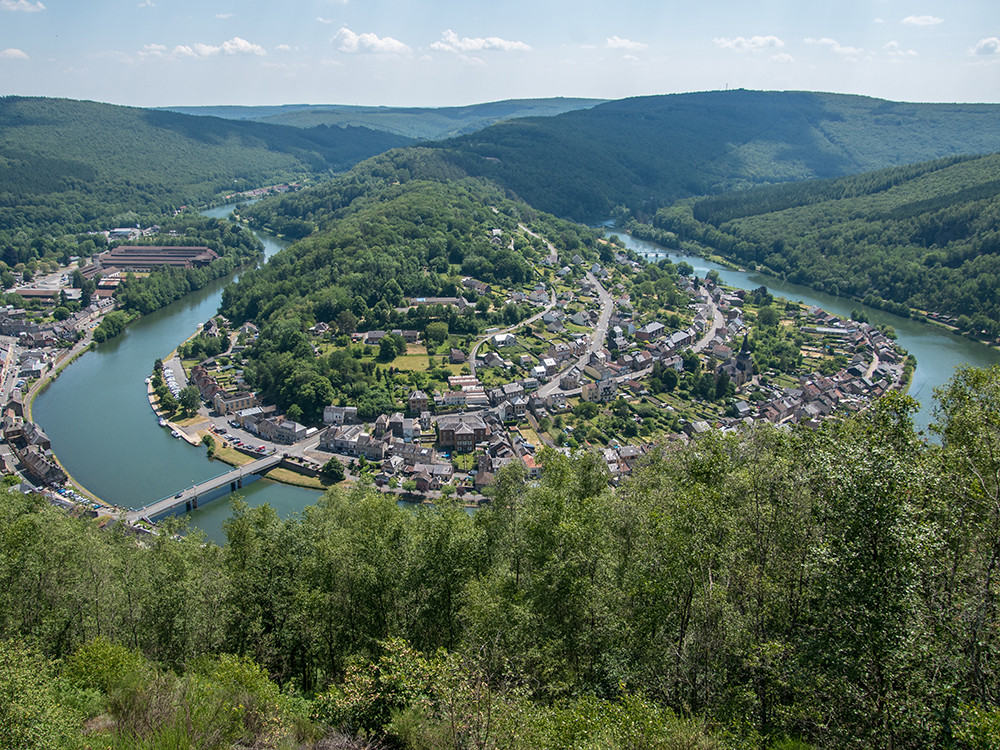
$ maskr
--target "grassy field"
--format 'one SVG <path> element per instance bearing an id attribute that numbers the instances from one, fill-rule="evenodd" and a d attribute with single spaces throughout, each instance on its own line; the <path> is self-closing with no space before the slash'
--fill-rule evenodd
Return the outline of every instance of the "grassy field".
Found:
<path id="1" fill-rule="evenodd" d="M 231 447 L 229 443 L 216 436 L 212 435 L 215 442 L 215 450 L 214 457 L 219 460 L 232 466 L 242 466 L 255 460 L 255 458 L 241 452 Z M 201 434 L 210 434 L 208 433 L 198 433 Z"/>
<path id="2" fill-rule="evenodd" d="M 426 353 L 422 354 L 411 354 L 401 355 L 397 357 L 389 364 L 397 370 L 404 371 L 426 372 L 428 369 L 428 359 Z"/>
<path id="3" fill-rule="evenodd" d="M 328 488 L 331 484 L 326 484 L 318 478 L 311 477 L 297 473 L 287 469 L 279 468 L 274 468 L 265 475 L 267 479 L 301 487 L 323 491 Z"/>

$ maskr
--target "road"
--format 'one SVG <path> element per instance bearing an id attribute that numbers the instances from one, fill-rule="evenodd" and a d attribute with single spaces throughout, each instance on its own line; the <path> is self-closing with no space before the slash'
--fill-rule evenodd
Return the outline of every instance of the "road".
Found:
<path id="1" fill-rule="evenodd" d="M 589 270 L 585 276 L 592 284 L 596 286 L 601 307 L 598 322 L 591 336 L 590 341 L 584 353 L 575 361 L 561 370 L 537 391 L 539 397 L 544 398 L 560 389 L 559 381 L 564 374 L 575 366 L 582 370 L 589 362 L 591 354 L 602 348 L 606 339 L 610 318 L 613 308 L 613 299 L 610 294 Z"/>
<path id="2" fill-rule="evenodd" d="M 509 333 L 520 327 L 531 324 L 540 318 L 546 313 L 552 310 L 556 303 L 556 295 L 554 289 L 550 289 L 550 299 L 548 304 L 537 313 L 529 318 L 502 330 L 495 331 L 475 342 L 470 352 L 469 360 L 470 374 L 474 377 L 476 374 L 476 366 L 475 361 L 478 351 L 483 344 L 493 337 L 500 334 Z"/>
<path id="3" fill-rule="evenodd" d="M 710 296 L 707 303 L 708 309 L 712 311 L 713 317 L 712 324 L 707 328 L 705 333 L 700 340 L 691 347 L 693 352 L 697 353 L 702 351 L 711 341 L 714 338 L 716 330 L 725 327 L 725 321 L 722 314 Z"/>

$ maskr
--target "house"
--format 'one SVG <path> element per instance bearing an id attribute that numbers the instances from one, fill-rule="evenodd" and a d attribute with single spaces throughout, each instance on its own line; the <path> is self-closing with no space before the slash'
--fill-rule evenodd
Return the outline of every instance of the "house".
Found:
<path id="1" fill-rule="evenodd" d="M 564 374 L 560 380 L 560 387 L 564 390 L 571 390 L 580 386 L 580 381 L 581 373 L 577 367 L 572 367 Z"/>
<path id="2" fill-rule="evenodd" d="M 617 382 L 613 379 L 609 378 L 596 382 L 592 382 L 584 383 L 581 387 L 581 398 L 587 401 L 598 401 L 602 402 L 607 401 L 613 398 L 617 392 Z"/>
<path id="3" fill-rule="evenodd" d="M 388 430 L 395 438 L 402 438 L 405 442 L 420 438 L 420 428 L 418 420 L 403 417 L 401 413 L 395 413 L 389 419 L 387 425 Z"/>
<path id="4" fill-rule="evenodd" d="M 416 489 L 420 492 L 425 492 L 439 490 L 441 486 L 440 479 L 427 473 L 426 471 L 421 471 L 413 476 L 416 485 Z"/>
<path id="5" fill-rule="evenodd" d="M 461 407 L 466 405 L 466 395 L 464 391 L 460 390 L 456 391 L 446 391 L 442 397 L 441 402 L 444 406 L 451 407 Z"/>
<path id="6" fill-rule="evenodd" d="M 238 412 L 248 409 L 256 405 L 257 401 L 256 397 L 252 392 L 244 391 L 233 394 L 223 391 L 215 394 L 213 398 L 213 405 L 216 411 L 222 415 Z"/>
<path id="7" fill-rule="evenodd" d="M 653 321 L 636 330 L 635 334 L 637 339 L 641 341 L 653 341 L 660 337 L 664 332 L 666 328 L 663 324 L 657 321 Z"/>
<path id="8" fill-rule="evenodd" d="M 500 333 L 493 336 L 493 343 L 498 347 L 507 347 L 517 345 L 516 336 L 511 333 Z"/>
<path id="9" fill-rule="evenodd" d="M 423 472 L 433 477 L 437 477 L 442 483 L 448 483 L 454 477 L 454 468 L 451 463 L 424 463 L 418 462 L 413 465 L 412 469 L 414 473 L 419 473 Z"/>
<path id="10" fill-rule="evenodd" d="M 490 434 L 489 428 L 481 417 L 474 415 L 462 415 L 439 419 L 437 423 L 439 445 L 443 448 L 453 448 L 458 451 L 465 452 L 473 450 L 476 444 L 485 440 Z"/>
<path id="11" fill-rule="evenodd" d="M 359 456 L 372 461 L 381 461 L 385 459 L 388 447 L 386 442 L 378 439 L 366 431 L 363 424 L 338 427 L 330 427 L 321 436 L 319 446 L 320 450 L 352 456 Z"/>
<path id="12" fill-rule="evenodd" d="M 291 420 L 276 418 L 267 418 L 258 423 L 257 431 L 260 436 L 277 443 L 292 444 L 306 438 L 307 427 Z"/>
<path id="13" fill-rule="evenodd" d="M 461 364 L 465 363 L 467 359 L 465 353 L 459 349 L 455 348 L 451 348 L 450 353 L 449 360 L 451 364 Z"/>
<path id="14" fill-rule="evenodd" d="M 411 413 L 418 414 L 427 410 L 429 401 L 427 394 L 418 389 L 413 392 L 408 399 L 407 403 L 408 409 Z"/>
<path id="15" fill-rule="evenodd" d="M 360 422 L 357 413 L 357 407 L 353 406 L 349 407 L 345 407 L 330 405 L 325 407 L 323 417 L 324 424 L 339 426 L 346 424 L 359 424 Z"/>
<path id="16" fill-rule="evenodd" d="M 537 479 L 541 477 L 542 469 L 533 456 L 529 454 L 521 455 L 521 460 L 527 472 L 529 479 Z"/>
<path id="17" fill-rule="evenodd" d="M 514 406 L 510 401 L 506 400 L 498 405 L 497 410 L 497 414 L 501 421 L 506 422 L 512 421 L 516 419 Z"/>

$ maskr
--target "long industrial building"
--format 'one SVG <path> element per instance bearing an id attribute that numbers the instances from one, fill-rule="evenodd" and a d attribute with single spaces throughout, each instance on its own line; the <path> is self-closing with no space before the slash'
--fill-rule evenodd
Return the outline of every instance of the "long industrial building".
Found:
<path id="1" fill-rule="evenodd" d="M 217 259 L 218 255 L 208 247 L 202 246 L 119 246 L 96 256 L 97 264 L 102 270 L 115 269 L 126 271 L 149 271 L 155 268 L 165 266 L 184 268 L 202 267 Z"/>

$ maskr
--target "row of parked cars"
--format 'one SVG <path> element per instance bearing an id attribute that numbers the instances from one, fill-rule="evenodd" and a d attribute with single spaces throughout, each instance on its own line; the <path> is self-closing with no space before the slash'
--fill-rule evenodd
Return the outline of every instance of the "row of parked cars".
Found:
<path id="1" fill-rule="evenodd" d="M 228 442 L 234 447 L 246 451 L 263 454 L 267 452 L 267 448 L 263 445 L 257 446 L 242 441 L 242 439 L 234 435 L 229 435 L 227 428 L 217 427 L 213 427 L 212 431 L 217 435 Z M 238 427 L 238 423 L 230 422 L 231 426 Z"/>

